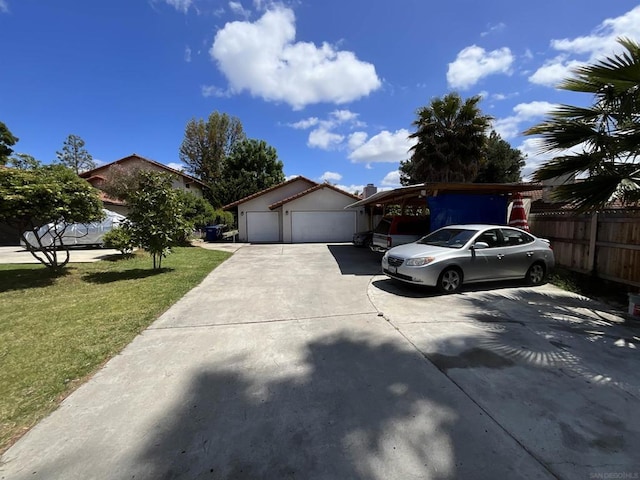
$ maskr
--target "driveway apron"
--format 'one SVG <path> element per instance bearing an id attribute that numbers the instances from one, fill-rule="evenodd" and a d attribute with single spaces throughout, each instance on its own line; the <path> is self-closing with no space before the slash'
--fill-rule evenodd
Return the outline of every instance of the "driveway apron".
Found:
<path id="1" fill-rule="evenodd" d="M 530 478 L 584 478 L 552 464 L 536 445 L 543 433 L 530 434 L 514 425 L 518 401 L 524 406 L 528 423 L 534 407 L 525 403 L 531 399 L 517 388 L 504 413 L 492 401 L 504 398 L 485 392 L 516 380 L 517 371 L 503 381 L 495 375 L 513 368 L 511 364 L 497 368 L 490 362 L 502 362 L 491 356 L 461 370 L 455 351 L 475 348 L 470 331 L 448 332 L 442 321 L 455 307 L 450 297 L 412 298 L 395 294 L 379 273 L 379 258 L 349 245 L 252 245 L 241 248 L 62 403 L 61 407 L 37 425 L 1 457 L 0 479 L 381 479 Z M 616 380 L 629 384 L 606 397 L 618 408 L 623 400 L 637 401 L 631 370 Z M 478 318 L 471 320 L 486 350 L 488 334 Z M 579 438 L 583 433 L 570 417 L 564 432 Z M 621 448 L 614 437 L 603 437 L 605 448 Z M 552 326 L 539 322 L 533 335 L 540 336 Z M 504 315 L 513 316 L 508 298 L 500 308 Z M 552 386 L 562 388 L 562 381 L 549 374 Z M 577 454 L 567 458 L 571 463 L 584 460 Z M 613 430 L 618 416 L 607 416 Z M 570 449 L 557 440 L 552 448 Z M 633 424 L 627 435 L 636 435 Z M 437 322 L 435 309 L 443 315 Z M 595 362 L 584 368 L 597 369 Z"/>

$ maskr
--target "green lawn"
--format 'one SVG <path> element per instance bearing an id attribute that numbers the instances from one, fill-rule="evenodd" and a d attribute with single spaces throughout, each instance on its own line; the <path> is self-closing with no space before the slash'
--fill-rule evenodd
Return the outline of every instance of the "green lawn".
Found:
<path id="1" fill-rule="evenodd" d="M 58 405 L 59 401 L 111 357 L 117 353 L 164 311 L 195 286 L 213 269 L 231 255 L 195 247 L 177 248 L 163 262 L 163 271 L 152 271 L 150 257 L 142 252 L 130 259 L 117 258 L 88 264 L 70 264 L 62 276 L 53 278 L 42 265 L 0 265 L 0 452 L 4 451 L 10 443 Z"/>

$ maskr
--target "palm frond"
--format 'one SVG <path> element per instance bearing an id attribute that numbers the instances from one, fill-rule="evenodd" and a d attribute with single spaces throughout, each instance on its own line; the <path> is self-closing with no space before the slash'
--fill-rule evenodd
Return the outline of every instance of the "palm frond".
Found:
<path id="1" fill-rule="evenodd" d="M 587 153 L 584 153 L 576 155 L 560 156 L 542 165 L 539 169 L 534 172 L 533 177 L 534 181 L 538 181 L 548 180 L 567 175 L 578 175 L 590 171 L 598 159 Z"/>

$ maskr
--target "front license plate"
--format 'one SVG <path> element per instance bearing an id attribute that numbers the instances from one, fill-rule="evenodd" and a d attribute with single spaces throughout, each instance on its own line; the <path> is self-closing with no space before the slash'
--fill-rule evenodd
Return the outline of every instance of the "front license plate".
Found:
<path id="1" fill-rule="evenodd" d="M 394 274 L 397 273 L 397 267 L 391 266 L 388 267 L 389 272 Z"/>

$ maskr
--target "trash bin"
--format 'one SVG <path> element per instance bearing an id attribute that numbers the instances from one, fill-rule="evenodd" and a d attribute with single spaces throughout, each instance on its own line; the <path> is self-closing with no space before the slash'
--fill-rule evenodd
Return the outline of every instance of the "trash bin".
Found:
<path id="1" fill-rule="evenodd" d="M 210 242 L 214 242 L 220 240 L 222 236 L 222 225 L 215 225 L 211 226 L 205 226 L 205 241 Z"/>

